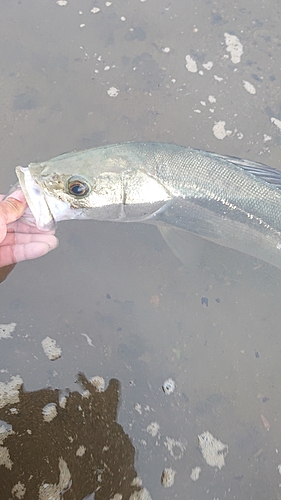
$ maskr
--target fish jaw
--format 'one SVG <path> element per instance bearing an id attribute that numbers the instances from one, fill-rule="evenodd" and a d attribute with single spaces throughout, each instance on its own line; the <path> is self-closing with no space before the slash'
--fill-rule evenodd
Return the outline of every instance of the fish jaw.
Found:
<path id="1" fill-rule="evenodd" d="M 16 173 L 22 190 L 24 194 L 30 210 L 27 210 L 24 216 L 25 221 L 30 225 L 36 224 L 37 228 L 41 230 L 48 231 L 54 229 L 56 225 L 55 218 L 50 210 L 46 199 L 40 187 L 33 178 L 28 167 L 17 166 L 16 169 Z M 30 213 L 31 210 L 32 216 Z"/>

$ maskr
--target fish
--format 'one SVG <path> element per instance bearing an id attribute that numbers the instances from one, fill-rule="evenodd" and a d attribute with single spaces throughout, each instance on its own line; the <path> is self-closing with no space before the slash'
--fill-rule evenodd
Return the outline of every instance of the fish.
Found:
<path id="1" fill-rule="evenodd" d="M 67 153 L 46 161 L 16 167 L 16 174 L 31 211 L 25 215 L 27 222 L 32 223 L 32 219 L 40 230 L 51 230 L 60 221 L 74 219 L 90 219 L 103 221 L 142 222 L 156 225 L 175 254 L 181 258 L 179 247 L 184 234 L 192 234 L 222 246 L 250 255 L 281 269 L 281 171 L 259 163 L 174 144 L 149 142 L 145 143 L 129 142 Z"/>

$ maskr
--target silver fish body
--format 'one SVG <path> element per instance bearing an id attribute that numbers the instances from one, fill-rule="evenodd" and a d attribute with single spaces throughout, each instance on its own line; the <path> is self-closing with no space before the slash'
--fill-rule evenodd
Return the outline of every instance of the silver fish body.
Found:
<path id="1" fill-rule="evenodd" d="M 32 163 L 27 167 L 16 167 L 16 174 L 39 229 L 49 229 L 57 221 L 71 219 L 89 219 L 119 221 L 141 221 L 188 231 L 219 244 L 259 258 L 281 269 L 281 172 L 257 163 L 166 143 L 125 143 L 65 154 L 42 163 Z"/>

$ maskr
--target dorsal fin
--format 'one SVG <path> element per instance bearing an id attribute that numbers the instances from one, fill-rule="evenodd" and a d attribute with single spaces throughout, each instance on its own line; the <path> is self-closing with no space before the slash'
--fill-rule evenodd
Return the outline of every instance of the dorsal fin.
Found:
<path id="1" fill-rule="evenodd" d="M 219 155 L 215 153 L 211 153 L 207 152 L 213 157 L 220 161 L 226 161 L 231 163 L 241 168 L 251 174 L 264 181 L 274 185 L 276 188 L 281 189 L 281 171 L 278 170 L 272 167 L 269 167 L 261 163 L 245 159 L 241 159 L 236 157 L 229 156 Z"/>

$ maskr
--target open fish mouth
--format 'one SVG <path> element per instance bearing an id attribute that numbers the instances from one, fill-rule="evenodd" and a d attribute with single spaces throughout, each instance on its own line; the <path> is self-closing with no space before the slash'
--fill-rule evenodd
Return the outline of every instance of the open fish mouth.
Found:
<path id="1" fill-rule="evenodd" d="M 38 229 L 45 231 L 53 230 L 56 226 L 56 221 L 51 211 L 45 195 L 30 173 L 29 168 L 27 167 L 18 166 L 16 169 L 16 173 L 19 180 L 20 186 L 24 194 L 30 210 L 27 209 L 23 217 L 26 223 L 30 225 L 36 225 Z"/>

